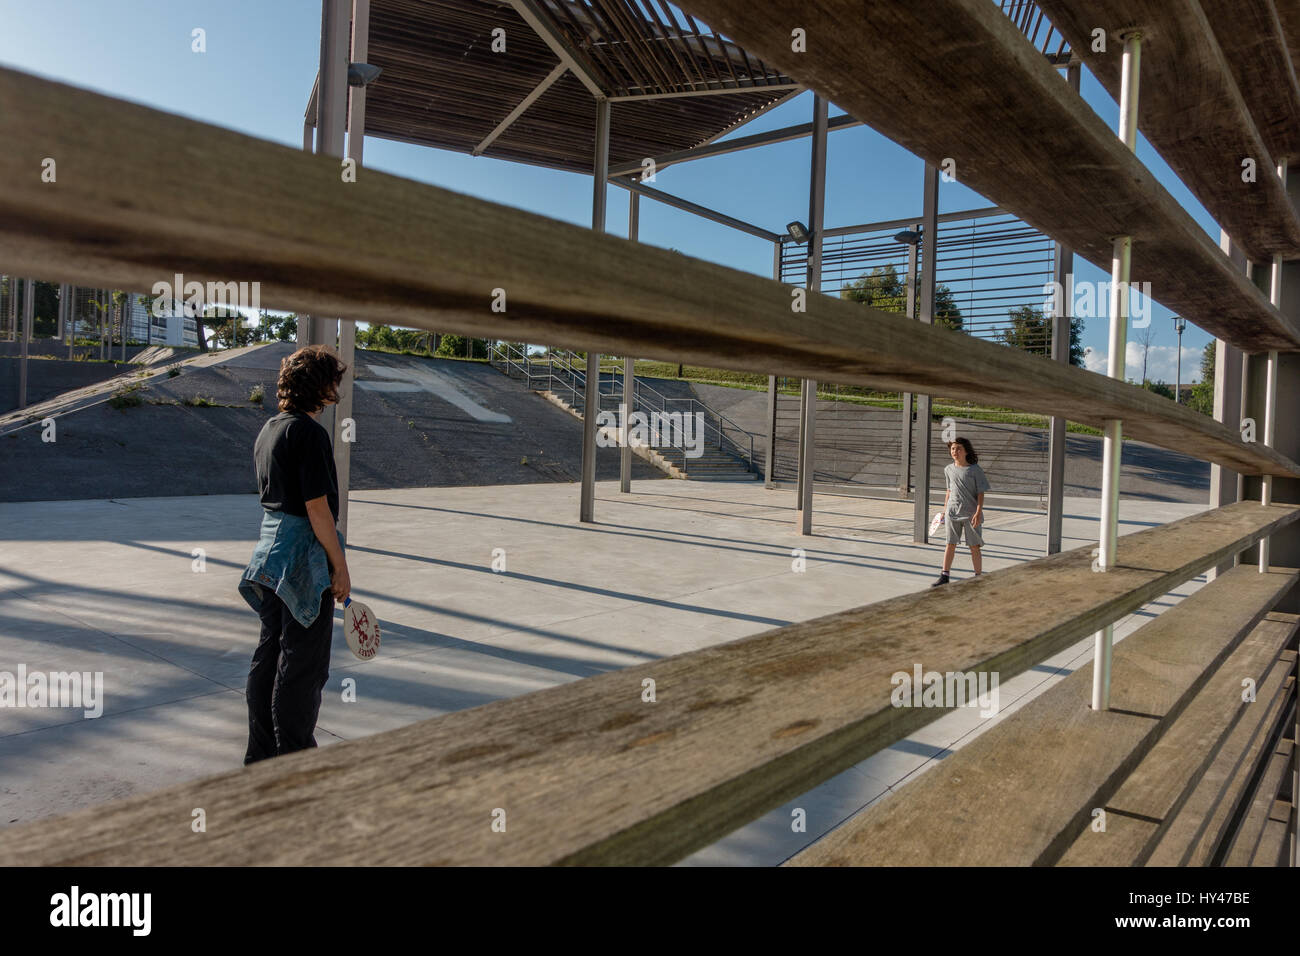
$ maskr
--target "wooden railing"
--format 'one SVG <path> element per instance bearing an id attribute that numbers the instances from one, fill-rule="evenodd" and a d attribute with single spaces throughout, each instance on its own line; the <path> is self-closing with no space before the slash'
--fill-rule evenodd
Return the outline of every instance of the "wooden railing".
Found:
<path id="1" fill-rule="evenodd" d="M 922 727 L 945 709 L 894 707 L 891 675 L 921 662 L 927 670 L 1016 674 L 1299 519 L 1297 505 L 1240 503 L 1123 537 L 1112 570 L 1095 574 L 1090 547 L 1000 571 L 975 581 L 910 595 L 318 750 L 299 753 L 145 796 L 6 831 L 0 864 L 393 863 L 668 863 L 679 859 Z M 523 340 L 992 402 L 1095 425 L 1121 418 L 1127 434 L 1253 475 L 1300 476 L 1297 463 L 1179 405 L 1127 384 L 853 303 L 798 292 L 775 282 L 372 171 L 343 183 L 337 162 L 10 71 L 0 74 L 0 267 L 7 271 L 93 285 L 144 288 L 180 272 L 186 281 L 259 281 L 264 305 L 519 341 Z M 1109 252 L 1109 234 L 1136 235 L 1135 274 L 1150 277 L 1160 298 L 1209 330 L 1246 347 L 1296 347 L 1300 336 L 1226 261 L 1142 167 L 1113 147 L 1113 136 L 1076 107 L 1040 57 L 952 64 L 944 55 L 960 32 L 965 51 L 983 36 L 998 56 L 1005 41 L 992 3 L 933 0 L 954 16 L 946 26 L 927 0 L 924 23 L 908 20 L 916 4 L 878 5 L 879 16 L 833 18 L 835 4 L 796 4 L 804 25 L 830 38 L 794 72 L 860 110 L 928 159 L 960 143 L 958 178 L 1085 253 Z M 692 0 L 715 24 L 784 65 L 789 36 L 733 0 Z M 1017 93 L 1005 105 L 1029 130 L 1003 150 L 1010 123 L 959 92 L 976 68 L 1004 70 Z M 956 91 L 921 87 L 907 65 L 920 48 L 953 70 Z M 872 74 L 894 76 L 896 107 L 877 114 L 879 88 L 859 83 L 865 49 L 873 50 Z M 57 182 L 41 181 L 42 159 L 57 160 Z M 206 810 L 207 833 L 191 832 L 192 810 Z M 1111 190 L 1111 203 L 1091 203 L 1099 190 Z M 959 641 L 945 625 L 964 622 Z"/>

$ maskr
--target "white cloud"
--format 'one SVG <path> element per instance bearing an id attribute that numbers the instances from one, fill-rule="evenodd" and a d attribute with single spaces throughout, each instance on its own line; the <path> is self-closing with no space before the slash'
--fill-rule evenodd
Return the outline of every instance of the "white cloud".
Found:
<path id="1" fill-rule="evenodd" d="M 1164 382 L 1171 385 L 1175 382 L 1177 346 L 1172 345 L 1164 346 L 1152 344 L 1147 354 L 1146 378 L 1154 382 Z M 1202 349 L 1184 346 L 1182 350 L 1181 380 L 1184 385 L 1200 381 Z M 1143 364 L 1142 345 L 1129 340 L 1126 350 L 1126 364 L 1125 377 L 1137 381 L 1141 377 Z M 1086 369 L 1102 374 L 1107 374 L 1107 353 L 1094 348 L 1083 357 Z"/>

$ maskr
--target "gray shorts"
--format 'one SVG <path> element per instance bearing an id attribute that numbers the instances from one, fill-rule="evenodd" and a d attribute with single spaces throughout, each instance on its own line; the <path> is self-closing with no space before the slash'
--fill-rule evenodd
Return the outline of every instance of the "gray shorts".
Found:
<path id="1" fill-rule="evenodd" d="M 984 547 L 984 540 L 976 528 L 971 525 L 971 516 L 961 517 L 947 514 L 945 518 L 946 536 L 947 543 L 954 544 L 961 543 L 964 531 L 967 546 L 978 547 Z"/>

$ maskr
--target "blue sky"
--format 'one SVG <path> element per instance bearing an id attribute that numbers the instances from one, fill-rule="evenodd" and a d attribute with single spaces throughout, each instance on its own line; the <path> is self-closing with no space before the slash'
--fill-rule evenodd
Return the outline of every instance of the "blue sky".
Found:
<path id="1" fill-rule="evenodd" d="M 321 3 L 313 0 L 0 0 L 0 65 L 30 72 L 300 148 L 303 113 L 317 68 Z M 591 177 L 372 139 L 366 141 L 366 166 L 580 224 L 590 224 Z M 809 139 L 689 163 L 660 171 L 654 186 L 780 233 L 789 220 L 807 220 Z M 920 215 L 922 161 L 873 131 L 862 126 L 830 135 L 826 223 L 829 227 Z M 654 202 L 642 201 L 640 240 L 762 275 L 771 274 L 771 244 Z M 1156 305 L 1148 374 L 1153 379 L 1174 380 L 1175 339 L 1170 311 Z M 1138 155 L 1217 243 L 1219 227 L 1142 138 Z M 810 120 L 813 97 L 805 94 L 744 127 L 737 136 Z M 941 213 L 990 204 L 958 182 L 940 185 Z M 1199 351 L 1211 337 L 1190 325 L 1183 339 L 1183 380 L 1199 377 Z M 1113 129 L 1117 106 L 1084 69 L 1082 95 Z M 1104 368 L 1106 319 L 1088 319 L 1084 336 L 1091 368 Z M 626 227 L 627 193 L 610 187 L 608 229 L 622 234 Z M 1078 280 L 1102 280 L 1109 276 L 1078 259 Z M 207 53 L 191 52 L 191 32 L 197 27 L 206 31 Z M 1136 346 L 1130 329 L 1129 377 L 1138 375 Z"/>

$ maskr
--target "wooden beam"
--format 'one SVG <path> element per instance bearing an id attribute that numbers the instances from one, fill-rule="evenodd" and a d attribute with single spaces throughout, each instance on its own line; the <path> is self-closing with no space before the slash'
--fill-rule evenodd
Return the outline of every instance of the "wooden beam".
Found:
<path id="1" fill-rule="evenodd" d="M 1272 615 L 1257 625 L 1247 641 L 1243 642 L 1203 687 L 1182 715 L 1143 759 L 1114 794 L 1103 803 L 1108 822 L 1105 831 L 1093 831 L 1091 822 L 1080 827 L 1072 844 L 1058 862 L 1070 866 L 1144 866 L 1158 842 L 1179 815 L 1188 797 L 1200 784 L 1233 731 L 1240 727 L 1261 727 L 1274 703 L 1280 706 L 1283 683 L 1292 663 L 1279 659 L 1296 628 L 1295 615 Z M 1242 702 L 1244 678 L 1254 681 L 1259 696 L 1254 703 Z M 1205 813 L 1192 813 L 1190 819 L 1204 821 Z"/>
<path id="2" fill-rule="evenodd" d="M 6 830 L 0 865 L 401 864 L 662 864 L 674 862 L 915 731 L 946 711 L 892 706 L 893 674 L 912 671 L 915 661 L 939 671 L 996 671 L 1008 679 L 1300 517 L 1300 507 L 1249 501 L 1122 537 L 1115 570 L 1094 574 L 1090 546 L 933 591 L 929 589 L 720 645 L 465 710 L 370 737 L 289 755 L 165 790 Z M 193 807 L 207 809 L 208 832 L 196 836 L 189 827 Z M 645 700 L 651 680 L 656 700 Z"/>
<path id="3" fill-rule="evenodd" d="M 1261 760 L 1266 759 L 1271 751 L 1265 745 L 1269 732 L 1288 711 L 1294 692 L 1294 652 L 1290 652 L 1273 666 L 1268 679 L 1258 681 L 1255 702 L 1219 745 L 1213 761 L 1200 777 L 1193 792 L 1186 800 L 1178 814 L 1162 833 L 1147 862 L 1151 866 L 1206 866 L 1221 865 L 1216 859 L 1230 835 L 1233 814 L 1245 803 L 1249 779 Z"/>
<path id="4" fill-rule="evenodd" d="M 0 74 L 0 199 L 0 266 L 9 272 L 86 285 L 146 290 L 180 272 L 187 281 L 259 281 L 262 304 L 312 314 L 364 315 L 371 322 L 625 354 L 998 404 L 1102 427 L 1107 418 L 1124 419 L 1126 436 L 1169 447 L 1247 474 L 1298 475 L 1300 466 L 1260 443 L 1243 443 L 1238 433 L 1154 393 L 1018 350 L 828 296 L 808 295 L 803 313 L 787 285 L 368 169 L 343 183 L 338 162 L 5 69 Z M 57 158 L 58 182 L 40 182 L 41 158 Z M 494 311 L 495 289 L 505 290 L 506 311 Z"/>
<path id="5" fill-rule="evenodd" d="M 892 795 L 862 811 L 789 861 L 790 865 L 960 865 L 1005 866 L 1050 865 L 1064 852 L 1126 777 L 1166 733 L 1216 668 L 1300 577 L 1295 571 L 1265 573 L 1244 565 L 1220 577 L 1115 645 L 1111 710 L 1091 710 L 1092 664 L 1083 666 Z M 1050 592 L 1074 601 L 1080 591 Z M 920 657 L 927 670 L 944 671 Z M 1263 668 L 1276 658 L 1278 645 Z"/>
<path id="6" fill-rule="evenodd" d="M 1272 307 L 1264 294 L 1233 268 L 1214 242 L 1055 70 L 996 5 L 985 0 L 939 0 L 871 4 L 869 16 L 857 0 L 793 0 L 780 6 L 778 15 L 756 16 L 752 0 L 684 0 L 683 6 L 797 80 L 932 164 L 954 163 L 956 179 L 1108 271 L 1114 236 L 1133 236 L 1133 281 L 1150 281 L 1155 299 L 1211 334 L 1248 351 L 1300 349 L 1300 324 Z M 791 51 L 791 28 L 806 30 L 807 52 Z"/>
<path id="7" fill-rule="evenodd" d="M 1262 136 L 1244 97 L 1267 98 L 1258 88 L 1238 87 L 1243 65 L 1234 61 L 1242 54 L 1236 45 L 1222 49 L 1207 18 L 1215 6 L 1208 0 L 1041 0 L 1040 6 L 1106 90 L 1119 100 L 1124 31 L 1137 28 L 1143 32 L 1138 127 L 1223 229 L 1257 262 L 1269 262 L 1274 252 L 1288 258 L 1300 257 L 1300 217 L 1276 172 L 1276 158 Z M 1254 37 L 1248 29 L 1237 25 L 1245 6 L 1267 5 L 1269 0 L 1232 0 L 1222 5 L 1238 37 Z M 1106 29 L 1106 51 L 1093 52 L 1093 29 Z M 1243 181 L 1243 159 L 1255 162 L 1254 181 Z"/>
<path id="8" fill-rule="evenodd" d="M 1300 6 L 1293 0 L 1198 0 L 1222 50 L 1239 88 L 1274 159 L 1300 160 L 1300 85 L 1283 18 L 1293 22 L 1300 21 Z"/>

